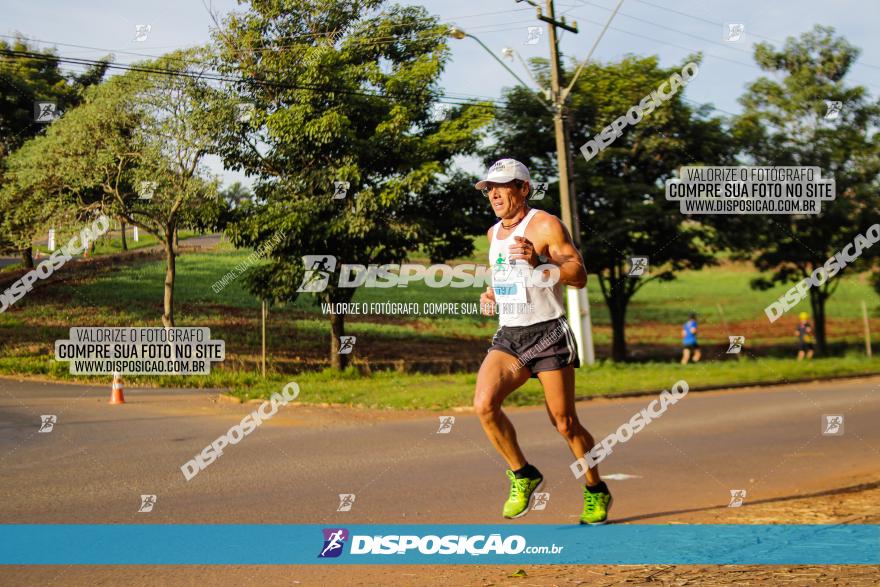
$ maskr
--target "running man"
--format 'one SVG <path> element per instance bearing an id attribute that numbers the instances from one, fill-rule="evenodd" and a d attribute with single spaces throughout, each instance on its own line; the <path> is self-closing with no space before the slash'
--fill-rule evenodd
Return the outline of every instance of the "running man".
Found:
<path id="1" fill-rule="evenodd" d="M 799 337 L 799 349 L 797 357 L 797 361 L 802 361 L 806 353 L 808 361 L 812 359 L 814 354 L 813 333 L 813 328 L 809 321 L 809 315 L 806 311 L 799 314 L 799 323 L 796 328 L 795 334 Z"/>
<path id="2" fill-rule="evenodd" d="M 551 423 L 563 437 L 575 458 L 582 458 L 595 444 L 594 439 L 579 422 L 574 401 L 575 368 L 579 366 L 575 340 L 566 320 L 563 307 L 562 284 L 580 288 L 585 286 L 587 277 L 581 256 L 565 226 L 554 215 L 528 207 L 530 175 L 525 165 L 512 159 L 502 159 L 490 167 L 486 178 L 475 185 L 489 198 L 494 214 L 501 220 L 486 232 L 490 242 L 489 256 L 493 286 L 481 295 L 481 308 L 484 315 L 498 314 L 500 325 L 479 371 L 475 389 L 474 406 L 486 435 L 509 466 L 506 474 L 510 481 L 509 496 L 503 507 L 504 518 L 517 518 L 529 512 L 531 498 L 544 481 L 541 472 L 527 461 L 518 443 L 514 427 L 501 408 L 504 399 L 531 378 L 536 377 L 543 387 L 547 412 Z M 601 479 L 597 467 L 586 470 L 583 507 L 580 520 L 583 524 L 604 524 L 612 501 L 609 489 Z M 558 269 L 559 281 L 550 287 L 539 287 L 536 281 L 524 277 L 540 264 L 552 264 Z"/>
<path id="3" fill-rule="evenodd" d="M 693 352 L 692 358 L 694 363 L 699 362 L 701 357 L 701 353 L 697 338 L 697 322 L 695 313 L 690 313 L 688 321 L 684 324 L 682 329 L 683 345 L 683 350 L 681 362 L 682 365 L 687 364 L 691 358 Z"/>

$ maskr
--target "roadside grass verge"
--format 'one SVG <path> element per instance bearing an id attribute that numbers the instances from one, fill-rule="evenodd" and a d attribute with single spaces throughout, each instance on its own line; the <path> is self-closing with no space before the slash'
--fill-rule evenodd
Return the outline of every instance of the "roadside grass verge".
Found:
<path id="1" fill-rule="evenodd" d="M 296 381 L 302 390 L 297 401 L 309 404 L 336 404 L 386 409 L 428 409 L 439 410 L 471 405 L 476 373 L 440 375 L 410 374 L 382 370 L 366 377 L 351 369 L 341 373 L 328 370 L 292 375 L 268 374 L 265 380 L 258 373 L 216 369 L 208 376 L 139 376 L 126 378 L 126 387 L 158 386 L 168 388 L 187 387 L 228 389 L 228 394 L 242 401 L 267 398 L 290 381 Z M 880 359 L 851 355 L 846 357 L 825 358 L 799 363 L 792 359 L 769 358 L 703 362 L 684 366 L 674 363 L 617 364 L 607 361 L 579 369 L 576 379 L 576 395 L 581 398 L 614 395 L 657 393 L 683 378 L 692 389 L 759 384 L 787 383 L 843 376 L 880 374 Z M 73 377 L 67 371 L 67 366 L 50 359 L 20 359 L 0 358 L 0 372 L 7 374 L 35 375 L 70 381 L 85 382 L 105 387 L 109 396 L 110 376 Z M 537 379 L 532 379 L 508 398 L 506 405 L 539 405 L 543 403 L 543 394 Z"/>
<path id="2" fill-rule="evenodd" d="M 869 360 L 861 357 L 824 358 L 801 364 L 789 359 L 766 359 L 714 362 L 684 366 L 672 363 L 615 364 L 610 361 L 579 369 L 576 379 L 576 395 L 580 398 L 614 395 L 658 393 L 683 378 L 692 389 L 764 383 L 783 383 L 847 375 L 880 374 L 880 359 Z M 307 403 L 333 403 L 378 408 L 407 409 L 442 409 L 471 405 L 476 377 L 476 373 L 445 375 L 411 375 L 383 371 L 370 377 L 361 377 L 352 371 L 343 377 L 326 371 L 321 373 L 291 376 L 245 388 L 234 388 L 229 394 L 243 400 L 268 397 L 289 381 L 296 381 L 302 389 L 298 400 Z M 531 380 L 510 396 L 505 405 L 527 406 L 544 404 L 543 392 L 537 379 Z"/>
<path id="3" fill-rule="evenodd" d="M 580 371 L 577 395 L 584 396 L 666 388 L 687 373 L 698 387 L 781 381 L 847 374 L 880 372 L 879 364 L 856 356 L 823 358 L 802 366 L 789 359 L 732 360 L 724 356 L 728 333 L 747 336 L 745 353 L 767 354 L 772 344 L 781 353 L 794 343 L 794 321 L 805 301 L 771 326 L 762 311 L 785 287 L 763 292 L 751 290 L 748 284 L 758 274 L 744 264 L 727 264 L 697 272 L 682 272 L 675 282 L 648 284 L 635 298 L 628 313 L 627 338 L 634 351 L 649 346 L 652 353 L 639 356 L 655 362 L 602 365 Z M 128 384 L 228 388 L 238 397 L 264 397 L 288 380 L 303 380 L 314 389 L 303 401 L 404 408 L 469 405 L 475 374 L 438 375 L 377 372 L 371 377 L 344 378 L 336 374 L 271 375 L 266 383 L 253 371 L 260 352 L 260 302 L 245 289 L 246 273 L 214 293 L 212 285 L 252 253 L 222 241 L 211 251 L 186 252 L 178 258 L 175 294 L 177 326 L 210 326 L 212 337 L 226 342 L 227 360 L 208 376 L 167 378 L 134 377 Z M 160 326 L 165 267 L 162 261 L 139 260 L 96 275 L 79 277 L 37 288 L 0 315 L 0 375 L 29 374 L 72 381 L 67 363 L 56 363 L 52 358 L 55 339 L 66 339 L 70 326 Z M 361 315 L 348 317 L 345 331 L 358 337 L 355 361 L 369 361 L 480 358 L 497 327 L 497 319 L 471 315 Z M 275 362 L 280 370 L 327 361 L 331 335 L 329 322 L 313 296 L 303 295 L 295 302 L 271 307 L 267 327 L 270 373 Z M 870 287 L 867 274 L 845 276 L 828 305 L 829 341 L 842 349 L 849 344 L 854 352 L 862 347 L 859 300 L 867 301 L 872 317 L 880 310 L 880 300 Z M 416 281 L 406 288 L 358 289 L 353 302 L 477 303 L 479 288 L 431 288 Z M 683 368 L 674 362 L 657 362 L 680 352 L 680 328 L 688 310 L 698 311 L 705 359 L 722 358 Z M 607 311 L 593 279 L 591 299 L 596 347 L 603 353 L 611 342 Z M 539 387 L 532 381 L 510 401 L 540 404 Z M 474 257 L 456 261 L 486 263 L 486 238 L 480 237 Z M 720 323 L 719 303 L 731 327 L 727 332 Z M 109 387 L 108 376 L 90 380 Z M 872 319 L 872 330 L 880 330 L 880 320 Z"/>

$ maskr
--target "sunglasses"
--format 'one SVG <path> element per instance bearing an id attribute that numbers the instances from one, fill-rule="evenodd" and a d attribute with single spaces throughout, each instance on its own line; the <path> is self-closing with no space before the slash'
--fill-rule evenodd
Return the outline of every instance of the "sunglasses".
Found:
<path id="1" fill-rule="evenodd" d="M 514 187 L 518 189 L 524 185 L 524 181 L 516 179 L 509 182 L 502 184 L 494 184 L 489 187 L 480 190 L 485 197 L 489 197 L 493 189 L 498 188 L 510 188 Z"/>

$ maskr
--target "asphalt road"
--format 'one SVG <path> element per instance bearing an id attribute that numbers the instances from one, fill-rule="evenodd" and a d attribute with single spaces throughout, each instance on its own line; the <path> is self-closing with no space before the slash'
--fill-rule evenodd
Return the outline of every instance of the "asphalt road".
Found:
<path id="1" fill-rule="evenodd" d="M 126 405 L 108 405 L 109 388 L 0 379 L 0 523 L 498 523 L 507 488 L 503 462 L 493 451 L 474 416 L 466 411 L 447 412 L 457 418 L 449 434 L 437 434 L 440 413 L 404 413 L 290 405 L 236 444 L 188 483 L 179 467 L 258 406 L 221 403 L 211 391 L 126 389 Z M 608 482 L 615 496 L 613 519 L 618 522 L 653 523 L 694 520 L 702 511 L 726 509 L 732 489 L 747 489 L 746 502 L 807 493 L 847 485 L 876 472 L 880 459 L 880 377 L 854 380 L 705 393 L 692 392 L 611 455 L 601 466 L 602 474 L 633 476 Z M 508 523 L 576 523 L 582 502 L 579 485 L 569 470 L 571 455 L 540 407 L 509 410 L 529 460 L 543 471 L 550 500 L 546 509 Z M 652 400 L 648 397 L 589 401 L 578 404 L 580 417 L 597 438 L 605 436 Z M 844 414 L 844 434 L 826 437 L 820 431 L 823 414 Z M 138 512 L 142 493 L 158 496 L 152 512 Z M 38 433 L 42 414 L 58 416 L 52 432 Z M 356 494 L 351 511 L 337 512 L 340 494 Z"/>

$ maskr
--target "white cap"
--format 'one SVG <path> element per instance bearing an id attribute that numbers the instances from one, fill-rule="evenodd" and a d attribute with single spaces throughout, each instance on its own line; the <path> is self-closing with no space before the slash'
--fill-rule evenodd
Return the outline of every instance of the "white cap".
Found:
<path id="1" fill-rule="evenodd" d="M 520 162 L 513 159 L 508 158 L 499 160 L 490 166 L 485 179 L 480 181 L 475 184 L 476 189 L 481 190 L 486 187 L 487 182 L 500 183 L 506 183 L 516 179 L 530 182 L 530 175 L 526 166 Z"/>

